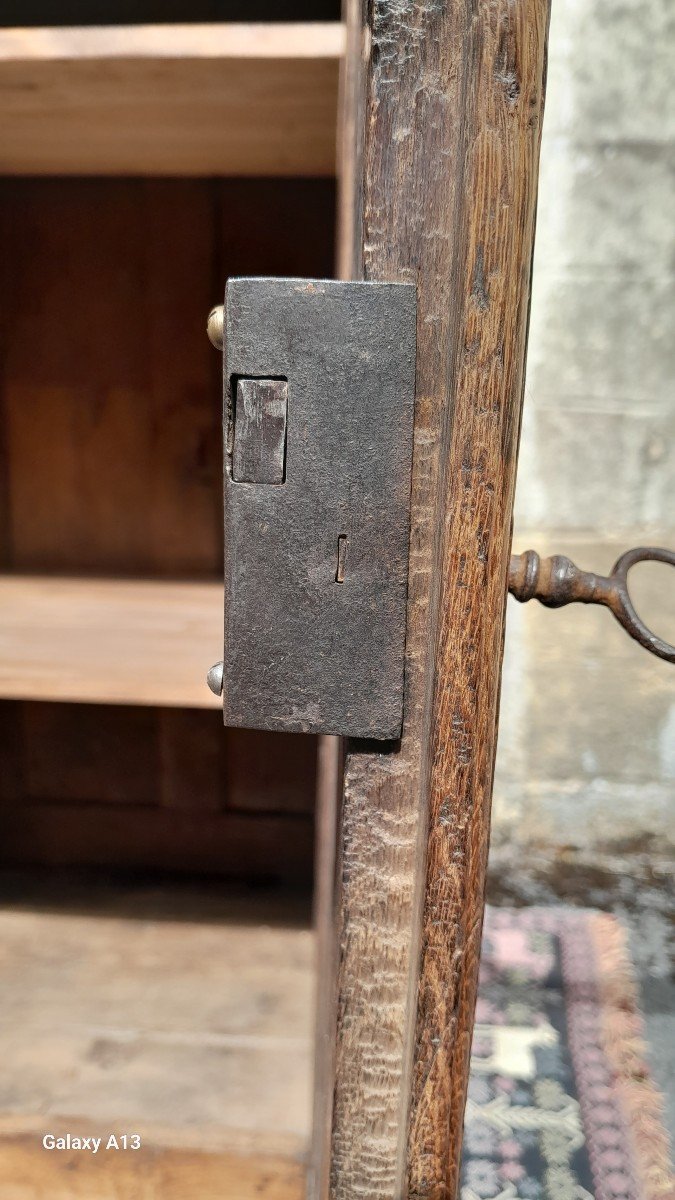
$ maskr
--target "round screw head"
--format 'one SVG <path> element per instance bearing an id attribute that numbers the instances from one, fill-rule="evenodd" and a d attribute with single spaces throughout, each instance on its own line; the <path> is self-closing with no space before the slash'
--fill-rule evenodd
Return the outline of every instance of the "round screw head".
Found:
<path id="1" fill-rule="evenodd" d="M 217 349 L 222 350 L 224 343 L 224 309 L 223 305 L 218 305 L 211 309 L 207 321 L 207 334 L 213 346 Z"/>
<path id="2" fill-rule="evenodd" d="M 209 670 L 207 674 L 207 684 L 214 695 L 218 696 L 222 695 L 223 687 L 223 662 L 221 661 L 213 665 Z"/>

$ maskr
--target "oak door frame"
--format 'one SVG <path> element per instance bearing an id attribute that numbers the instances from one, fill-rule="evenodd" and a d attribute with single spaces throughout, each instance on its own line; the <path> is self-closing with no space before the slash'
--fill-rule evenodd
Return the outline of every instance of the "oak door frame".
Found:
<path id="1" fill-rule="evenodd" d="M 404 724 L 401 742 L 387 747 L 350 742 L 343 749 L 327 738 L 322 745 L 319 887 L 317 892 L 321 969 L 313 1162 L 311 1200 L 455 1200 L 481 939 L 516 464 L 521 417 L 550 0 L 344 0 L 349 42 L 342 80 L 339 230 L 339 272 L 343 277 L 415 282 L 418 296 L 418 336 Z"/>

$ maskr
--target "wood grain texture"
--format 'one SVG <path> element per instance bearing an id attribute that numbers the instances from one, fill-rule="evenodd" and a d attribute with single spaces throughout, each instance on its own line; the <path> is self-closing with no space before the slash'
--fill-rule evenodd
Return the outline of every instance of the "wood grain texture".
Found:
<path id="1" fill-rule="evenodd" d="M 467 46 L 467 68 L 472 86 L 466 90 L 461 158 L 461 186 L 456 260 L 459 305 L 453 386 L 454 409 L 439 495 L 444 517 L 430 759 L 427 861 L 408 1149 L 408 1197 L 441 1200 L 454 1196 L 457 1188 L 481 941 L 514 493 L 522 406 L 539 154 L 544 101 L 548 0 L 512 0 L 481 6 L 481 25 L 473 28 Z"/>
<path id="2" fill-rule="evenodd" d="M 222 651 L 222 585 L 215 583 L 173 583 L 166 581 L 139 581 L 63 578 L 39 576 L 1 576 L 0 581 L 0 697 L 74 702 L 182 706 L 217 708 L 219 703 L 206 686 L 205 671 Z"/>
<path id="3" fill-rule="evenodd" d="M 342 782 L 344 740 L 337 737 L 324 735 L 318 738 L 316 804 L 316 829 L 313 910 L 316 945 L 316 991 L 312 1129 L 313 1133 L 308 1173 L 308 1196 L 313 1199 L 327 1195 L 329 1180 L 331 1145 L 331 1122 L 336 1049 L 335 996 L 337 941 L 334 937 L 339 816 Z"/>
<path id="4" fill-rule="evenodd" d="M 132 1200 L 184 1200 L 188 1196 L 197 1196 L 202 1200 L 274 1200 L 304 1200 L 304 1170 L 301 1163 L 271 1154 L 240 1155 L 235 1152 L 203 1153 L 198 1150 L 157 1147 L 149 1140 L 141 1161 L 130 1153 L 109 1154 L 107 1158 L 70 1152 L 48 1154 L 42 1147 L 41 1138 L 45 1125 L 44 1119 L 39 1130 L 0 1137 L 0 1161 L 3 1179 L 13 1200 Z M 62 1124 L 61 1134 L 69 1133 L 72 1122 Z"/>
<path id="5" fill-rule="evenodd" d="M 296 741 L 224 733 L 215 700 L 204 683 L 204 672 L 222 653 L 222 537 L 221 387 L 218 357 L 205 337 L 205 317 L 230 274 L 328 275 L 332 267 L 335 185 L 328 179 L 171 180 L 167 179 L 2 179 L 0 193 L 0 563 L 12 576 L 0 579 L 0 695 L 25 698 L 27 705 L 4 704 L 1 731 L 12 751 L 3 771 L 2 790 L 23 807 L 31 796 L 45 806 L 99 803 L 125 806 L 131 843 L 137 806 L 217 813 L 227 805 L 259 812 L 309 811 L 312 805 L 314 740 Z M 171 821 L 167 811 L 156 847 L 144 812 L 139 816 L 141 841 L 150 856 L 179 858 L 180 821 L 174 828 L 175 849 L 169 853 Z M 73 862 L 87 855 L 96 828 L 73 844 Z M 217 862 L 207 823 L 202 830 L 204 861 Z M 192 863 L 200 865 L 196 825 L 190 835 Z M 119 705 L 158 705 L 145 711 L 112 712 Z M 302 841 L 310 873 L 311 840 Z M 68 703 L 39 708 L 37 700 Z M 114 837 L 110 857 L 122 854 Z"/>
<path id="6" fill-rule="evenodd" d="M 274 24 L 139 25 L 96 28 L 33 28 L 0 30 L 0 84 L 3 100 L 0 122 L 0 171 L 5 174 L 329 176 L 334 172 L 338 64 L 343 48 L 343 29 L 338 23 Z"/>
<path id="7" fill-rule="evenodd" d="M 15 808 L 0 808 L 1 861 L 3 865 L 108 866 L 124 869 L 182 872 L 205 872 L 231 879 L 281 883 L 302 889 L 312 885 L 313 822 L 310 816 L 204 812 L 196 805 L 193 810 L 101 804 L 95 800 L 73 804 L 55 796 L 43 801 L 24 800 Z"/>
<path id="8" fill-rule="evenodd" d="M 222 294 L 223 279 L 234 274 L 326 275 L 331 272 L 334 219 L 332 180 L 217 180 L 5 179 L 0 185 L 0 272 L 3 300 L 0 321 L 0 450 L 7 457 L 0 475 L 2 506 L 0 560 L 9 570 L 217 578 L 222 570 L 221 382 L 218 357 L 205 335 L 206 313 Z"/>
<path id="9" fill-rule="evenodd" d="M 404 730 L 401 744 L 382 754 L 355 743 L 348 747 L 344 780 L 338 903 L 335 1065 L 328 1193 L 333 1200 L 450 1200 L 455 1196 L 480 939 L 512 508 L 522 391 L 548 15 L 547 0 L 476 0 L 467 6 L 377 0 L 365 7 L 348 3 L 348 53 L 358 63 L 345 96 L 355 110 L 342 124 L 353 145 L 355 193 L 342 196 L 343 268 L 368 278 L 414 280 L 418 288 L 418 346 Z"/>
<path id="10" fill-rule="evenodd" d="M 0 704 L 0 862 L 116 865 L 152 869 L 203 870 L 245 879 L 278 877 L 305 888 L 311 878 L 316 738 L 223 729 L 220 712 L 200 709 L 5 701 Z"/>
<path id="11" fill-rule="evenodd" d="M 313 814 L 315 807 L 314 785 L 317 766 L 317 739 L 312 736 L 240 729 L 220 729 L 221 740 L 224 740 L 227 758 L 227 804 L 229 809 L 246 812 L 289 813 Z"/>
<path id="12" fill-rule="evenodd" d="M 310 1071 L 313 977 L 313 939 L 308 924 L 308 907 L 283 890 L 229 888 L 215 881 L 142 882 L 139 877 L 68 883 L 66 875 L 0 872 L 0 932 L 3 954 L 3 1012 L 13 1037 L 3 1039 L 3 1086 L 0 1101 L 0 1171 L 3 1200 L 13 1195 L 4 1159 L 7 1136 L 24 1134 L 45 1165 L 44 1182 L 58 1179 L 61 1154 L 44 1152 L 41 1135 L 62 1130 L 99 1135 L 134 1131 L 142 1135 L 142 1149 L 136 1154 L 105 1153 L 105 1138 L 96 1161 L 101 1182 L 114 1177 L 114 1159 L 131 1158 L 140 1179 L 166 1150 L 249 1158 L 299 1164 L 306 1153 L 311 1095 Z M 202 1200 L 198 1173 L 192 1187 L 186 1186 L 181 1200 Z M 231 1196 L 225 1158 L 222 1162 L 222 1200 Z M 108 1198 L 135 1200 L 138 1192 L 110 1190 Z M 87 1154 L 71 1159 L 85 1170 Z"/>
<path id="13" fill-rule="evenodd" d="M 213 186 L 204 181 L 60 180 L 3 180 L 0 191 L 0 238 L 4 292 L 2 331 L 1 415 L 7 464 L 5 484 L 8 536 L 1 550 L 3 561 L 14 570 L 193 575 L 216 573 L 221 561 L 217 492 L 219 472 L 218 363 L 204 335 L 204 320 L 213 298 L 213 260 L 218 251 L 218 198 Z"/>

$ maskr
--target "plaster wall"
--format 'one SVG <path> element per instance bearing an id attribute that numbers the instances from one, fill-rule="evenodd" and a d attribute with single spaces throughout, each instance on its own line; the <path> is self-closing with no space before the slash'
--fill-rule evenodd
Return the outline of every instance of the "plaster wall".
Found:
<path id="1" fill-rule="evenodd" d="M 569 554 L 579 566 L 605 573 L 623 550 L 638 544 L 675 545 L 675 105 L 672 73 L 675 60 L 675 6 L 668 0 L 553 0 L 547 102 L 543 137 L 530 338 L 513 549 Z M 655 659 L 629 640 L 607 611 L 578 605 L 558 612 L 509 601 L 499 747 L 495 786 L 493 846 L 539 846 L 570 855 L 621 846 L 629 853 L 650 844 L 675 847 L 675 667 Z M 675 643 L 675 571 L 663 565 L 645 565 L 630 574 L 637 609 L 660 635 Z"/>

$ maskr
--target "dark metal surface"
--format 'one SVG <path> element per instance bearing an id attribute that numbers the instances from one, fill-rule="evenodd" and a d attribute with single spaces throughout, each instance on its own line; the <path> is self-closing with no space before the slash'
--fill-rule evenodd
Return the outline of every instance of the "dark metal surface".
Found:
<path id="1" fill-rule="evenodd" d="M 629 594 L 627 576 L 630 568 L 641 561 L 658 561 L 675 566 L 675 551 L 654 547 L 638 547 L 623 554 L 616 562 L 609 576 L 603 576 L 581 570 L 567 557 L 558 555 L 543 559 L 532 549 L 511 557 L 509 576 L 509 590 L 521 603 L 535 598 L 547 607 L 556 608 L 575 602 L 606 605 L 628 634 L 649 651 L 666 661 L 675 663 L 675 647 L 653 634 L 637 615 Z"/>
<path id="2" fill-rule="evenodd" d="M 225 724 L 278 730 L 335 733 L 390 740 L 400 735 L 402 718 L 415 358 L 416 291 L 413 285 L 273 279 L 233 279 L 226 289 L 224 372 L 225 398 L 225 627 L 223 677 L 223 707 Z M 280 485 L 236 482 L 231 453 L 237 445 L 241 380 L 287 380 L 287 415 L 284 480 Z"/>
<path id="3" fill-rule="evenodd" d="M 236 384 L 235 421 L 233 434 L 232 481 L 277 485 L 284 483 L 288 385 L 286 381 L 266 379 L 239 379 Z"/>

